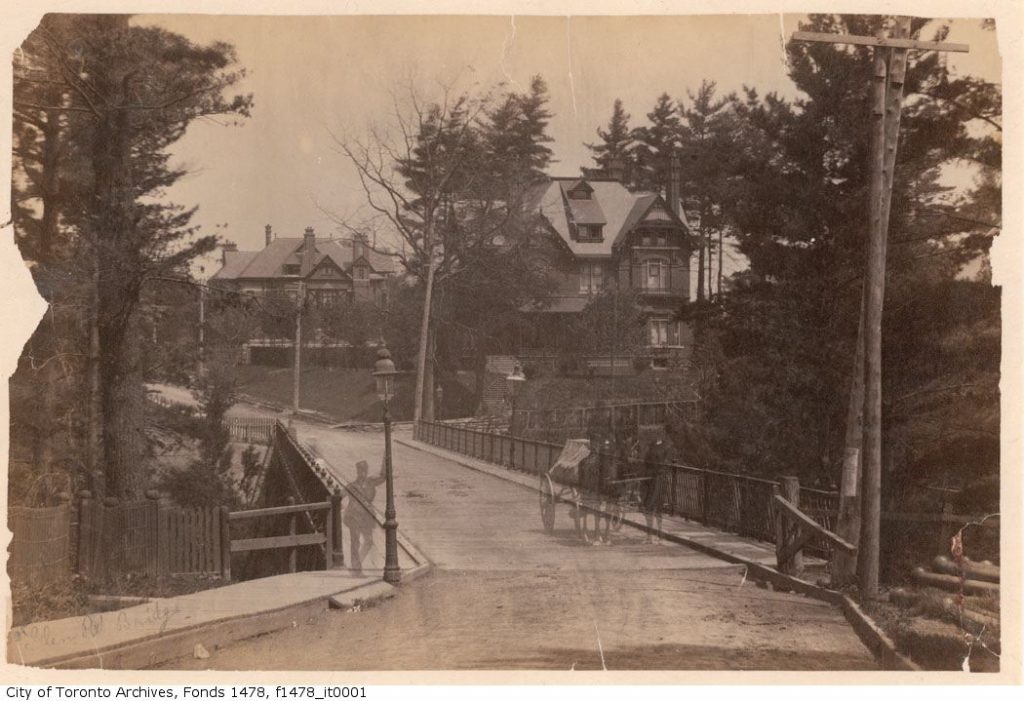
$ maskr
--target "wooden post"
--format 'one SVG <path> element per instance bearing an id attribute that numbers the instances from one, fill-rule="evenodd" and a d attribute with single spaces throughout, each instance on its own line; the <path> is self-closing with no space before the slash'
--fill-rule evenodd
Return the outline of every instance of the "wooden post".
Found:
<path id="1" fill-rule="evenodd" d="M 79 574 L 90 575 L 93 563 L 91 557 L 95 549 L 95 527 L 92 510 L 92 493 L 88 490 L 83 490 L 79 492 L 77 543 L 77 555 L 76 570 Z"/>
<path id="2" fill-rule="evenodd" d="M 229 510 L 227 506 L 220 506 L 220 538 L 221 548 L 222 578 L 226 581 L 231 581 L 231 544 Z"/>
<path id="3" fill-rule="evenodd" d="M 702 523 L 709 526 L 710 510 L 710 474 L 708 470 L 702 470 L 701 475 L 702 499 Z"/>
<path id="4" fill-rule="evenodd" d="M 795 507 L 799 507 L 800 491 L 799 479 L 795 476 L 785 476 L 780 478 L 781 496 Z M 799 577 L 803 571 L 802 553 L 797 552 L 786 562 L 779 562 L 779 569 L 784 573 Z M 791 528 L 786 522 L 792 520 L 780 514 L 782 526 L 783 546 L 788 545 L 799 537 L 799 527 L 794 523 Z"/>
<path id="5" fill-rule="evenodd" d="M 330 499 L 332 505 L 331 514 L 331 527 L 334 531 L 333 542 L 334 550 L 333 557 L 334 565 L 339 566 L 344 565 L 343 531 L 342 518 L 342 495 L 339 487 L 331 496 Z"/>
<path id="6" fill-rule="evenodd" d="M 325 513 L 324 522 L 324 533 L 325 541 L 324 545 L 325 563 L 325 570 L 329 570 L 333 569 L 334 545 L 333 541 L 335 533 L 334 530 L 334 510 L 335 506 L 334 495 L 330 496 L 330 506 Z"/>
<path id="7" fill-rule="evenodd" d="M 289 550 L 289 573 L 295 573 L 297 569 L 297 548 L 292 546 Z M 293 537 L 297 532 L 297 516 L 293 513 L 289 515 L 289 523 L 288 534 Z M 290 496 L 286 499 L 286 504 L 293 505 L 297 502 L 294 497 Z"/>
<path id="8" fill-rule="evenodd" d="M 160 575 L 160 535 L 159 522 L 160 494 L 155 488 L 145 491 L 145 496 L 150 506 L 147 525 L 148 529 L 147 537 L 148 542 L 147 553 L 145 554 L 147 571 L 150 575 L 156 576 Z"/>

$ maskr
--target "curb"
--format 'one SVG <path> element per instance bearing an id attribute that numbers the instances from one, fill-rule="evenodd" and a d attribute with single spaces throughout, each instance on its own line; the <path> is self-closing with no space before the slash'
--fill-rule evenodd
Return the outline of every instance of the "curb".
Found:
<path id="1" fill-rule="evenodd" d="M 622 522 L 644 532 L 659 535 L 662 539 L 679 544 L 729 563 L 743 566 L 751 579 L 771 584 L 775 590 L 793 592 L 831 604 L 840 610 L 861 641 L 875 657 L 884 671 L 922 671 L 922 668 L 897 650 L 895 644 L 877 624 L 849 596 L 783 573 L 759 563 L 724 551 L 693 539 L 657 530 L 626 516 Z M 469 469 L 498 478 L 532 491 L 537 492 L 537 488 L 494 472 L 484 470 L 459 459 L 459 454 L 443 451 L 456 457 L 442 456 Z M 436 451 L 444 450 L 431 446 L 427 447 L 414 439 L 395 439 L 402 445 L 425 453 L 437 455 Z M 583 504 L 582 508 L 590 513 L 605 514 L 601 509 Z"/>
<path id="2" fill-rule="evenodd" d="M 846 618 L 865 645 L 878 659 L 883 670 L 890 671 L 925 671 L 922 667 L 903 654 L 898 651 L 894 642 L 863 610 L 850 596 L 842 593 L 839 605 L 843 611 Z"/>
<path id="3" fill-rule="evenodd" d="M 201 644 L 209 650 L 249 638 L 285 629 L 326 610 L 330 599 L 341 598 L 352 601 L 385 597 L 392 586 L 381 581 L 374 581 L 328 596 L 320 596 L 304 602 L 255 614 L 246 614 L 198 624 L 166 635 L 157 634 L 134 641 L 98 649 L 82 654 L 38 660 L 26 666 L 55 669 L 143 669 L 176 659 L 192 655 L 196 644 Z"/>

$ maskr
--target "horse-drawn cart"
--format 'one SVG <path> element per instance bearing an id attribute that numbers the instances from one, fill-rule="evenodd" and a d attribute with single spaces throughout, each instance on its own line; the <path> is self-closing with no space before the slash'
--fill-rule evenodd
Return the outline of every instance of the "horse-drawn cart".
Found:
<path id="1" fill-rule="evenodd" d="M 646 477 L 627 477 L 621 480 L 616 469 L 606 469 L 602 475 L 602 465 L 614 468 L 614 456 L 597 454 L 588 439 L 569 439 L 554 464 L 540 475 L 539 493 L 540 511 L 542 523 L 546 532 L 551 533 L 554 529 L 557 503 L 561 502 L 568 505 L 570 517 L 573 521 L 574 529 L 579 535 L 586 536 L 584 493 L 592 494 L 607 519 L 612 530 L 619 531 L 626 511 L 638 508 L 640 504 L 640 489 Z M 596 533 L 598 512 L 594 512 Z"/>

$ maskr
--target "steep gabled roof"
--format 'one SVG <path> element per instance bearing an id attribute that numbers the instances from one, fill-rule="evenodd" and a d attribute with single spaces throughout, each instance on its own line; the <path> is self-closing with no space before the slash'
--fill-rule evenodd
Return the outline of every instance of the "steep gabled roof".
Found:
<path id="1" fill-rule="evenodd" d="M 620 182 L 612 180 L 588 180 L 587 184 L 592 190 L 591 200 L 572 200 L 565 194 L 579 184 L 580 178 L 553 178 L 548 182 L 540 184 L 526 196 L 525 203 L 530 209 L 542 215 L 574 255 L 581 257 L 611 257 L 614 246 L 625 234 L 639 223 L 656 201 L 664 202 L 656 193 L 630 193 Z M 571 235 L 571 225 L 578 224 L 604 224 L 604 235 L 602 241 L 576 241 Z"/>
<path id="2" fill-rule="evenodd" d="M 219 279 L 256 279 L 282 277 L 282 266 L 289 264 L 301 264 L 301 248 L 304 242 L 303 237 L 281 237 L 274 240 L 261 251 L 225 251 L 226 264 L 213 277 Z M 312 270 L 314 270 L 327 257 L 344 272 L 350 271 L 352 263 L 353 246 L 351 240 L 317 239 L 315 243 L 317 251 Z M 394 273 L 396 268 L 394 256 L 378 252 L 367 247 L 364 257 L 370 265 L 375 273 L 386 274 Z"/>
<path id="3" fill-rule="evenodd" d="M 241 271 L 245 269 L 259 253 L 255 251 L 224 251 L 224 265 L 210 279 L 236 279 Z"/>

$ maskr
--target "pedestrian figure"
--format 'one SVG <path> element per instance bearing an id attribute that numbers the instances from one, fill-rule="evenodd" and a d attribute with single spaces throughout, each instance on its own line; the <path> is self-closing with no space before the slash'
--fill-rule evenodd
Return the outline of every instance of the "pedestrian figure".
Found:
<path id="1" fill-rule="evenodd" d="M 383 460 L 380 473 L 376 478 L 368 476 L 368 462 L 359 460 L 356 464 L 357 478 L 348 485 L 349 497 L 348 505 L 344 512 L 343 520 L 350 532 L 350 554 L 352 571 L 358 573 L 362 572 L 362 562 L 373 545 L 373 534 L 378 524 L 373 514 L 368 507 L 372 507 L 376 494 L 376 488 L 386 480 L 386 469 Z M 353 495 L 362 500 L 367 506 L 366 508 Z"/>
<path id="2" fill-rule="evenodd" d="M 600 503 L 600 510 L 603 514 L 604 526 L 603 534 L 595 533 L 597 542 L 611 544 L 612 510 L 617 507 L 621 494 L 620 474 L 616 446 L 610 438 L 605 438 L 599 445 Z M 598 531 L 601 524 L 597 524 Z"/>
<path id="3" fill-rule="evenodd" d="M 589 509 L 583 508 L 584 495 L 598 495 L 600 486 L 600 472 L 599 457 L 596 451 L 599 445 L 597 440 L 589 439 L 590 454 L 582 460 L 578 468 L 579 479 L 578 499 L 576 507 L 579 527 L 579 534 L 587 544 L 596 544 L 600 527 L 600 512 L 591 513 Z M 592 517 L 594 522 L 593 531 L 595 541 L 591 541 L 588 521 Z"/>
<path id="4" fill-rule="evenodd" d="M 652 543 L 652 537 L 650 531 L 656 523 L 657 543 L 662 545 L 662 508 L 671 489 L 671 480 L 670 469 L 667 463 L 669 456 L 668 447 L 663 438 L 658 437 L 647 449 L 644 460 L 643 509 L 648 529 L 648 533 L 645 539 L 645 543 Z"/>

